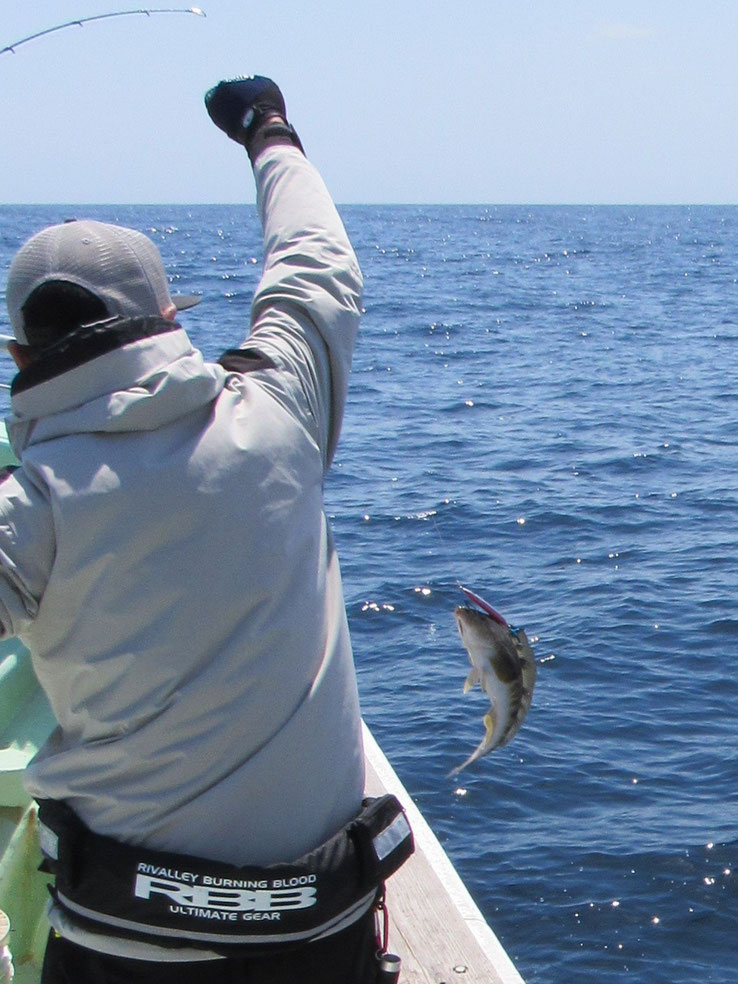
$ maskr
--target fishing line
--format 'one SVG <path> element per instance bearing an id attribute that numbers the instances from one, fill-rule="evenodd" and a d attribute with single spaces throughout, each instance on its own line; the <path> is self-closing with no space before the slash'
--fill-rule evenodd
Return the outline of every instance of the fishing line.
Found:
<path id="1" fill-rule="evenodd" d="M 438 523 L 436 519 L 437 511 L 434 509 L 429 512 L 428 517 L 431 521 L 434 529 L 442 546 L 446 550 L 451 546 L 442 534 Z M 464 590 L 461 580 L 458 578 L 454 578 L 454 582 L 459 589 Z"/>
<path id="2" fill-rule="evenodd" d="M 130 15 L 143 15 L 148 16 L 167 13 L 178 14 L 192 14 L 202 17 L 206 17 L 205 11 L 197 7 L 189 8 L 159 8 L 126 10 L 97 15 L 71 20 L 62 24 L 34 33 L 0 49 L 0 55 L 9 52 L 15 54 L 15 49 L 26 43 L 51 33 L 75 26 L 81 27 L 85 24 L 94 21 Z"/>
<path id="3" fill-rule="evenodd" d="M 446 550 L 450 548 L 450 544 L 442 534 L 438 523 L 436 519 L 437 511 L 436 509 L 429 511 L 428 517 L 431 521 L 439 541 L 444 549 Z M 459 589 L 464 590 L 462 582 L 459 578 L 453 578 L 454 582 Z"/>
<path id="4" fill-rule="evenodd" d="M 503 626 L 510 628 L 510 625 L 504 617 L 484 599 L 475 592 L 464 585 L 459 578 L 454 578 L 457 587 L 467 598 L 470 601 L 491 617 L 494 621 Z M 432 522 L 438 537 L 443 546 L 447 547 L 447 542 L 443 536 L 436 520 L 436 510 L 433 510 L 429 516 Z"/>

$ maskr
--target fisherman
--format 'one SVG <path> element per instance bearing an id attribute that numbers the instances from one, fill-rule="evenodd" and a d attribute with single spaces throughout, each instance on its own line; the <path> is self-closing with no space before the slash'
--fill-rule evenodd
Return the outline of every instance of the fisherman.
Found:
<path id="1" fill-rule="evenodd" d="M 204 361 L 174 317 L 194 299 L 172 296 L 157 247 L 137 231 L 92 221 L 76 221 L 44 229 L 21 247 L 9 270 L 6 297 L 15 340 L 9 347 L 17 366 L 7 431 L 21 465 L 0 483 L 0 619 L 3 637 L 20 636 L 60 725 L 27 769 L 27 789 L 40 803 L 41 848 L 55 880 L 43 982 L 293 982 L 359 984 L 376 980 L 375 908 L 383 879 L 411 849 L 411 835 L 396 801 L 362 805 L 364 775 L 358 698 L 338 564 L 322 501 L 323 481 L 338 439 L 360 309 L 362 276 L 339 216 L 287 117 L 281 91 L 271 80 L 259 76 L 219 83 L 205 98 L 212 121 L 249 152 L 266 252 L 247 339 L 212 363 Z"/>

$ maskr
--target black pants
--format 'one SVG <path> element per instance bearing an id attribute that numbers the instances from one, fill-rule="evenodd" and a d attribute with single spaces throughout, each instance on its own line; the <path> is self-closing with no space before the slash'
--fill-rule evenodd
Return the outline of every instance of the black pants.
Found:
<path id="1" fill-rule="evenodd" d="M 371 911 L 353 925 L 332 936 L 276 954 L 228 958 L 218 961 L 180 963 L 138 960 L 109 956 L 84 948 L 51 934 L 48 942 L 40 984 L 298 984 L 375 984 L 377 971 L 374 915 Z"/>

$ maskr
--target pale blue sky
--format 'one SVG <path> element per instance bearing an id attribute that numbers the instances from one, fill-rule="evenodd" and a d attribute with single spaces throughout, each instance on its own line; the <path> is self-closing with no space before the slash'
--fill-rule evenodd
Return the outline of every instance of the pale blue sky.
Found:
<path id="1" fill-rule="evenodd" d="M 212 127 L 202 106 L 203 92 L 220 78 L 251 72 L 271 75 L 283 88 L 290 116 L 338 202 L 613 203 L 738 202 L 738 2 L 730 0 L 384 0 L 371 2 L 288 0 L 199 0 L 208 18 L 185 15 L 130 16 L 63 30 L 0 56 L 0 170 L 3 202 L 252 202 L 254 194 L 241 152 Z M 138 7 L 123 0 L 45 0 L 32 5 L 2 0 L 0 46 L 65 20 Z"/>

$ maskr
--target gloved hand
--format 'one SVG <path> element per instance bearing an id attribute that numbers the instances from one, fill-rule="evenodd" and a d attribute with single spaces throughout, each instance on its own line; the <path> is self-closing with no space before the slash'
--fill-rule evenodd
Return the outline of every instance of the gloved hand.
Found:
<path id="1" fill-rule="evenodd" d="M 281 120 L 276 120 L 265 129 L 264 135 L 286 137 L 302 151 L 302 145 L 294 129 L 287 123 L 285 103 L 280 89 L 270 78 L 255 76 L 222 81 L 208 91 L 205 96 L 206 108 L 213 122 L 233 140 L 248 148 L 252 139 L 270 117 L 278 116 Z"/>

